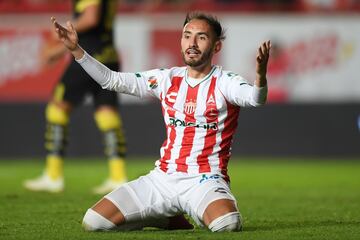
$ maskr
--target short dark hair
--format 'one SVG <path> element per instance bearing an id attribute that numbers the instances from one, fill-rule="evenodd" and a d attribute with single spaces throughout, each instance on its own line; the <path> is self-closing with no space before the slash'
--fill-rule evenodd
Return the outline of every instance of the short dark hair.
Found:
<path id="1" fill-rule="evenodd" d="M 225 40 L 225 37 L 224 30 L 219 21 L 215 16 L 201 12 L 189 12 L 191 13 L 187 13 L 183 26 L 184 26 L 191 21 L 195 19 L 199 20 L 203 20 L 207 22 L 213 30 L 215 34 L 216 38 L 216 40 Z"/>

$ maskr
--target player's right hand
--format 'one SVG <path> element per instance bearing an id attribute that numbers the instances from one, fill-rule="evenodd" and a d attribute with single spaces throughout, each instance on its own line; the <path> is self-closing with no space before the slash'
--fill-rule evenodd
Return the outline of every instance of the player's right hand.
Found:
<path id="1" fill-rule="evenodd" d="M 63 26 L 57 22 L 55 17 L 51 17 L 51 20 L 53 24 L 55 31 L 57 34 L 58 39 L 62 41 L 65 46 L 71 51 L 72 51 L 76 50 L 79 46 L 78 45 L 78 38 L 77 33 L 70 21 L 67 21 L 66 26 L 66 27 Z"/>

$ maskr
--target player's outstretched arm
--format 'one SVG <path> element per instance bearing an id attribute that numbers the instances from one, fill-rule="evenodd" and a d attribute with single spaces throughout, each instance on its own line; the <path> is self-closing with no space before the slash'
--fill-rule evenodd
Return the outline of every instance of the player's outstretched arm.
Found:
<path id="1" fill-rule="evenodd" d="M 263 87 L 267 85 L 267 77 L 266 79 L 267 68 L 269 57 L 270 56 L 271 42 L 267 41 L 262 43 L 260 47 L 258 48 L 258 52 L 256 58 L 256 79 L 254 83 L 257 87 Z"/>
<path id="2" fill-rule="evenodd" d="M 84 52 L 82 49 L 78 44 L 78 38 L 77 33 L 72 24 L 69 20 L 68 22 L 67 20 L 66 27 L 63 26 L 57 22 L 55 17 L 51 17 L 51 20 L 53 24 L 56 33 L 59 40 L 63 42 L 64 46 L 72 53 L 75 58 L 76 59 L 80 59 L 84 56 Z"/>

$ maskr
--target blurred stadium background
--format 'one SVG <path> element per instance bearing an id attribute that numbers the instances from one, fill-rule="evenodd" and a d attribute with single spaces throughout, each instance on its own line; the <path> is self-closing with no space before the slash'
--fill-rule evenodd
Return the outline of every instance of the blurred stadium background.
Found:
<path id="1" fill-rule="evenodd" d="M 269 70 L 269 104 L 261 109 L 242 110 L 239 126 L 233 147 L 233 155 L 238 156 L 262 156 L 281 157 L 296 156 L 334 158 L 341 157 L 358 158 L 360 154 L 360 81 L 359 77 L 360 57 L 360 0 L 209 0 L 167 1 L 125 0 L 120 2 L 115 30 L 117 47 L 122 57 L 124 71 L 139 71 L 157 67 L 168 67 L 182 64 L 179 52 L 179 38 L 185 13 L 192 10 L 202 10 L 216 13 L 227 30 L 227 38 L 222 51 L 215 61 L 226 69 L 232 70 L 252 81 L 254 77 L 255 51 L 260 42 L 269 38 L 274 42 Z M 69 59 L 65 59 L 49 68 L 42 68 L 39 59 L 41 46 L 49 36 L 50 16 L 55 15 L 61 22 L 70 18 L 71 4 L 69 0 L 1 0 L 0 8 L 0 158 L 43 158 L 44 107 L 54 85 Z M 165 136 L 159 104 L 155 101 L 143 101 L 125 96 L 119 96 L 123 103 L 121 107 L 128 141 L 129 156 L 158 156 L 158 150 Z M 100 136 L 92 119 L 92 108 L 90 103 L 77 110 L 72 117 L 68 157 L 102 157 L 102 147 L 98 140 Z"/>
<path id="2" fill-rule="evenodd" d="M 269 103 L 259 109 L 241 109 L 239 126 L 233 143 L 233 156 L 229 170 L 232 177 L 232 191 L 237 199 L 244 218 L 244 230 L 240 235 L 245 239 L 359 239 L 360 233 L 360 76 L 360 0 L 122 0 L 119 5 L 115 29 L 116 44 L 122 58 L 124 71 L 141 71 L 156 67 L 168 67 L 181 64 L 179 40 L 186 11 L 199 10 L 213 12 L 218 16 L 227 30 L 224 48 L 216 59 L 217 63 L 253 81 L 256 49 L 263 40 L 271 39 L 273 46 L 269 69 Z M 27 191 L 22 186 L 23 180 L 40 173 L 44 160 L 43 137 L 45 125 L 44 109 L 52 89 L 68 62 L 69 57 L 47 68 L 42 67 L 40 60 L 41 47 L 50 37 L 50 16 L 56 16 L 60 22 L 70 19 L 71 5 L 70 0 L 0 0 L 0 239 L 185 239 L 219 239 L 219 235 L 205 231 L 172 232 L 152 231 L 124 233 L 89 234 L 81 230 L 81 220 L 87 208 L 100 199 L 89 190 L 107 175 L 99 133 L 93 121 L 91 99 L 86 99 L 86 104 L 75 111 L 71 118 L 68 154 L 69 158 L 65 165 L 66 191 L 59 194 L 39 194 Z M 165 135 L 159 103 L 155 100 L 144 101 L 121 95 L 121 110 L 128 141 L 129 159 L 127 169 L 130 180 L 151 170 Z M 239 239 L 238 233 L 221 234 L 221 239 Z"/>

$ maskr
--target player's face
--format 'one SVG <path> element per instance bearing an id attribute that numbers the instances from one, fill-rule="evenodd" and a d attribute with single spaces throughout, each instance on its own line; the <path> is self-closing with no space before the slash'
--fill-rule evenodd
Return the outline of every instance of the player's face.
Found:
<path id="1" fill-rule="evenodd" d="M 203 20 L 194 19 L 185 25 L 183 31 L 181 41 L 181 49 L 183 60 L 185 64 L 191 67 L 197 67 L 208 64 L 211 64 L 211 60 L 215 50 L 215 45 L 220 41 L 216 41 L 214 34 L 211 28 L 207 22 Z"/>

